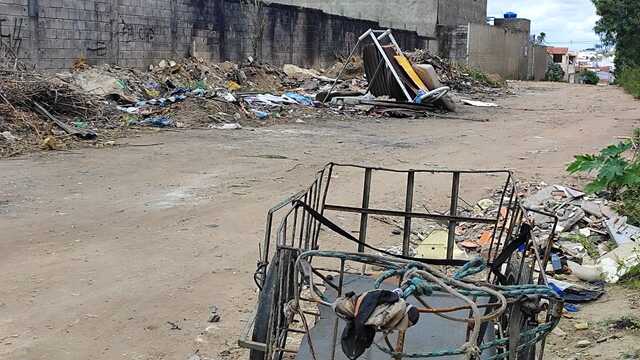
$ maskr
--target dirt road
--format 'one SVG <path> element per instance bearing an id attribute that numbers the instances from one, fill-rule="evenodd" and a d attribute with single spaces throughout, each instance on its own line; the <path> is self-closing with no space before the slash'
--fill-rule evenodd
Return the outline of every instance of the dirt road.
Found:
<path id="1" fill-rule="evenodd" d="M 404 168 L 512 168 L 520 178 L 571 182 L 563 169 L 574 153 L 594 151 L 640 126 L 640 104 L 616 88 L 539 83 L 515 83 L 518 95 L 498 100 L 502 108 L 464 108 L 459 117 L 490 120 L 485 122 L 456 119 L 377 119 L 331 120 L 236 131 L 172 131 L 119 140 L 131 144 L 163 143 L 155 146 L 37 154 L 0 162 L 0 359 L 184 359 L 196 350 L 215 358 L 233 358 L 243 353 L 234 345 L 257 297 L 252 280 L 266 209 L 309 182 L 314 171 L 330 160 Z M 208 307 L 217 305 L 223 320 L 215 325 L 207 323 Z"/>

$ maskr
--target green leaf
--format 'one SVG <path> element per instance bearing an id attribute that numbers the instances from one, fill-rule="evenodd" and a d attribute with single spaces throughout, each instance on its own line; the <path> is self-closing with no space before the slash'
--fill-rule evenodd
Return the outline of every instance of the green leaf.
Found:
<path id="1" fill-rule="evenodd" d="M 631 142 L 622 142 L 616 145 L 611 145 L 601 151 L 601 155 L 603 156 L 610 157 L 614 157 L 618 156 L 622 154 L 631 148 L 632 146 Z"/>
<path id="2" fill-rule="evenodd" d="M 602 179 L 596 179 L 596 180 L 586 185 L 584 189 L 586 193 L 596 193 L 606 189 L 607 185 L 606 183 L 607 182 Z"/>
<path id="3" fill-rule="evenodd" d="M 640 163 L 638 163 L 628 167 L 626 168 L 622 181 L 622 185 L 629 186 L 629 187 L 633 186 L 640 185 Z"/>
<path id="4" fill-rule="evenodd" d="M 602 160 L 598 157 L 594 155 L 586 154 L 581 155 L 575 155 L 575 161 L 570 164 L 567 168 L 568 173 L 589 172 L 593 170 L 597 169 L 602 165 Z"/>
<path id="5" fill-rule="evenodd" d="M 608 183 L 619 181 L 621 181 L 621 179 L 624 175 L 625 169 L 628 165 L 628 163 L 625 159 L 621 158 L 614 157 L 606 160 L 602 166 L 598 175 L 598 178 L 603 180 Z"/>

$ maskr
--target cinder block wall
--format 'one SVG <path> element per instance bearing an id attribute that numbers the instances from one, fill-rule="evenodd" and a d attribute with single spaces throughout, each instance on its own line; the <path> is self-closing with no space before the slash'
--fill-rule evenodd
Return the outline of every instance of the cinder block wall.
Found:
<path id="1" fill-rule="evenodd" d="M 28 41 L 32 36 L 32 28 L 29 19 L 29 13 L 28 0 L 0 0 L 0 65 L 6 61 L 10 62 L 17 56 L 21 60 L 30 58 L 31 43 Z"/>
<path id="2" fill-rule="evenodd" d="M 438 2 L 461 2 L 473 0 L 360 0 L 272 0 L 273 3 L 277 3 L 313 9 L 318 9 L 330 14 L 371 21 L 380 22 L 381 26 L 416 31 L 422 36 L 435 37 L 438 18 Z M 486 8 L 485 13 L 481 15 L 482 20 L 486 15 Z M 486 0 L 474 0 L 483 1 L 486 5 Z"/>
<path id="3" fill-rule="evenodd" d="M 468 43 L 468 64 L 474 67 L 481 69 L 486 72 L 499 74 L 506 79 L 524 80 L 528 79 L 529 59 L 531 48 L 529 42 L 529 33 L 518 31 L 510 31 L 503 28 L 487 25 L 473 24 L 469 26 Z"/>
<path id="4" fill-rule="evenodd" d="M 0 59 L 17 57 L 25 63 L 47 70 L 69 69 L 77 58 L 84 57 L 92 64 L 110 63 L 138 68 L 145 68 L 164 59 L 193 55 L 213 61 L 240 61 L 250 56 L 275 64 L 292 63 L 305 66 L 322 66 L 334 61 L 336 56 L 346 56 L 356 43 L 358 36 L 368 28 L 379 28 L 380 24 L 374 21 L 366 21 L 328 14 L 321 11 L 276 4 L 256 6 L 255 1 L 241 0 L 0 0 Z M 394 31 L 401 45 L 407 49 L 426 47 L 426 39 L 412 31 Z"/>

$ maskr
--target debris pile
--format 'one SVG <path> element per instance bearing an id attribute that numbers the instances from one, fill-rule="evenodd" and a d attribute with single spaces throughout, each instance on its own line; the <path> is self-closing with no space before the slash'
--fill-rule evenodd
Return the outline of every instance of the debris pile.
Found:
<path id="1" fill-rule="evenodd" d="M 43 146 L 47 148 L 56 148 L 65 143 L 73 143 L 76 138 L 88 139 L 93 138 L 91 129 L 114 129 L 120 127 L 114 115 L 115 111 L 106 107 L 100 97 L 83 92 L 58 77 L 34 72 L 4 72 L 0 70 L 0 132 L 0 157 L 10 156 L 37 146 Z"/>
<path id="2" fill-rule="evenodd" d="M 546 270 L 558 275 L 574 275 L 577 279 L 587 282 L 605 281 L 609 283 L 615 283 L 635 266 L 640 264 L 640 228 L 627 223 L 627 218 L 612 209 L 612 204 L 605 199 L 576 190 L 570 187 L 557 185 L 543 187 L 525 201 L 525 206 L 557 215 L 558 219 L 557 228 L 558 236 L 551 255 L 551 268 Z M 555 224 L 540 218 L 535 219 L 537 238 L 543 241 Z"/>
<path id="3" fill-rule="evenodd" d="M 153 127 L 196 128 L 227 130 L 267 125 L 294 120 L 298 122 L 330 116 L 423 117 L 434 111 L 440 112 L 455 111 L 455 101 L 447 94 L 449 87 L 477 91 L 480 83 L 423 50 L 411 53 L 416 62 L 433 65 L 412 65 L 402 53 L 398 52 L 392 64 L 395 73 L 403 73 L 402 81 L 409 89 L 399 102 L 388 95 L 389 74 L 378 76 L 382 94 L 375 96 L 377 87 L 371 87 L 373 80 L 366 77 L 373 69 L 367 70 L 367 59 L 355 56 L 345 59 L 326 69 L 306 69 L 290 64 L 278 68 L 249 58 L 239 64 L 230 62 L 212 63 L 196 58 L 163 60 L 144 71 L 112 65 L 91 66 L 83 59 L 77 59 L 69 73 L 46 74 L 21 68 L 16 70 L 0 70 L 0 140 L 0 157 L 6 157 L 43 147 L 47 149 L 69 148 L 81 143 L 77 139 L 92 140 L 86 144 L 100 145 L 104 140 L 123 135 L 131 128 Z M 415 94 L 415 99 L 407 101 L 409 94 Z M 437 78 L 442 78 L 446 84 L 441 84 Z"/>
<path id="4" fill-rule="evenodd" d="M 498 74 L 485 74 L 475 69 L 458 65 L 452 64 L 448 61 L 432 53 L 425 49 L 416 49 L 415 51 L 406 53 L 408 58 L 415 64 L 427 64 L 433 66 L 437 72 L 443 84 L 462 94 L 476 94 L 499 95 L 504 92 L 505 82 Z"/>

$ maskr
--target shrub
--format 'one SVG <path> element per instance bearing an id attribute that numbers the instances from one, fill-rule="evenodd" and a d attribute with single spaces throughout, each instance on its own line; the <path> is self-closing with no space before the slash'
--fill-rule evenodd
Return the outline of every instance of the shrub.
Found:
<path id="1" fill-rule="evenodd" d="M 593 193 L 608 190 L 613 198 L 617 199 L 621 192 L 627 190 L 632 190 L 640 187 L 640 157 L 637 140 L 640 136 L 640 130 L 636 129 L 632 138 L 615 145 L 611 145 L 604 149 L 598 154 L 585 154 L 575 156 L 575 160 L 567 167 L 567 171 L 573 174 L 581 172 L 588 173 L 597 172 L 596 179 L 590 183 L 585 187 L 585 191 Z M 630 150 L 634 150 L 631 157 L 625 157 L 624 154 Z"/>
<path id="2" fill-rule="evenodd" d="M 628 222 L 633 225 L 640 226 L 640 186 L 634 186 L 625 191 L 622 197 L 622 201 L 616 209 L 628 217 Z"/>
<path id="3" fill-rule="evenodd" d="M 628 67 L 616 73 L 616 83 L 623 87 L 627 92 L 637 98 L 640 98 L 640 68 L 634 68 Z"/>
<path id="4" fill-rule="evenodd" d="M 583 83 L 591 85 L 597 85 L 600 81 L 600 79 L 596 73 L 592 71 L 585 69 L 580 72 L 580 76 L 583 82 Z"/>
<path id="5" fill-rule="evenodd" d="M 563 81 L 565 74 L 564 70 L 562 68 L 559 64 L 553 64 L 549 65 L 545 74 L 545 81 L 551 81 L 558 82 Z"/>

